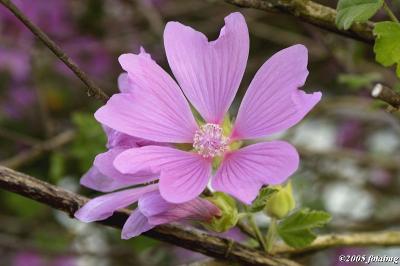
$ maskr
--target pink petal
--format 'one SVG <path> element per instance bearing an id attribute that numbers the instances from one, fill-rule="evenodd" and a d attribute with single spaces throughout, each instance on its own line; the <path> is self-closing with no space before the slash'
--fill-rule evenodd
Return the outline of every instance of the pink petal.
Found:
<path id="1" fill-rule="evenodd" d="M 161 196 L 159 191 L 152 191 L 154 192 L 147 193 L 140 198 L 138 202 L 138 207 L 144 216 L 149 217 L 163 213 L 169 209 L 173 208 L 177 205 L 176 204 L 165 201 Z"/>
<path id="2" fill-rule="evenodd" d="M 308 73 L 307 66 L 307 49 L 302 45 L 294 45 L 279 52 L 274 55 L 259 69 L 249 87 L 239 109 L 232 137 L 238 139 L 248 139 L 261 137 L 287 129 L 301 120 L 319 101 L 321 97 L 321 92 L 307 94 L 303 91 L 297 89 L 304 85 Z"/>
<path id="3" fill-rule="evenodd" d="M 117 131 L 104 125 L 103 124 L 103 128 L 107 136 L 108 140 L 107 145 L 106 145 L 108 149 L 117 148 L 123 148 L 127 149 L 128 148 L 140 147 L 148 145 L 155 145 L 166 146 L 170 144 L 164 143 L 156 142 L 141 138 L 131 136 Z"/>
<path id="4" fill-rule="evenodd" d="M 93 167 L 89 169 L 89 171 L 80 179 L 80 184 L 91 189 L 103 192 L 108 192 L 117 190 L 131 185 L 131 182 L 127 182 L 116 180 L 101 173 L 97 168 L 98 167 Z"/>
<path id="5" fill-rule="evenodd" d="M 97 155 L 94 162 L 94 166 L 103 174 L 115 180 L 120 183 L 124 183 L 127 185 L 134 185 L 138 184 L 147 183 L 158 179 L 158 175 L 152 172 L 146 171 L 139 171 L 134 174 L 123 174 L 116 169 L 114 165 L 114 161 L 117 156 L 121 153 L 125 151 L 125 149 L 114 148 L 107 151 L 107 152 Z"/>
<path id="6" fill-rule="evenodd" d="M 127 239 L 138 236 L 142 233 L 147 231 L 155 227 L 154 225 L 149 224 L 146 217 L 145 217 L 138 209 L 133 212 L 132 213 L 127 220 L 124 225 L 121 233 L 122 239 Z"/>
<path id="7" fill-rule="evenodd" d="M 103 126 L 103 130 L 105 131 L 108 140 L 106 145 L 108 149 L 117 148 L 130 148 L 137 147 L 139 142 L 143 141 L 143 139 L 135 137 L 133 137 L 123 133 L 117 131 L 104 125 Z"/>
<path id="8" fill-rule="evenodd" d="M 120 92 L 124 93 L 128 93 L 132 91 L 133 89 L 133 85 L 130 81 L 127 73 L 123 73 L 119 75 L 118 80 L 118 87 Z"/>
<path id="9" fill-rule="evenodd" d="M 144 55 L 125 54 L 118 57 L 122 66 L 128 73 L 130 79 L 135 85 L 135 89 L 129 93 L 116 94 L 108 101 L 106 105 L 100 108 L 95 114 L 96 119 L 100 122 L 116 130 L 126 134 L 150 140 L 161 142 L 184 143 L 192 143 L 194 134 L 197 129 L 197 124 L 191 112 L 189 105 L 180 89 L 173 79 L 151 59 Z"/>
<path id="10" fill-rule="evenodd" d="M 236 151 L 226 154 L 222 164 L 218 170 L 215 176 L 212 180 L 212 186 L 215 190 L 225 192 L 237 198 L 247 204 L 250 204 L 256 197 L 261 186 L 269 184 L 273 185 L 282 183 L 292 174 L 295 172 L 299 164 L 299 156 L 295 148 L 287 142 L 279 141 L 272 141 L 251 145 Z"/>
<path id="11" fill-rule="evenodd" d="M 119 155 L 124 149 L 119 148 L 115 148 L 107 151 L 96 156 L 93 167 L 81 178 L 80 182 L 82 185 L 95 190 L 103 192 L 109 192 L 134 185 L 151 182 L 158 179 L 158 175 L 150 172 L 141 171 L 134 174 L 122 174 L 114 167 L 113 162 L 117 155 Z"/>
<path id="12" fill-rule="evenodd" d="M 209 42 L 206 36 L 200 32 L 176 22 L 169 22 L 165 28 L 164 37 L 164 43 L 169 64 L 184 93 L 207 122 L 212 123 L 220 123 L 233 100 L 242 79 L 246 65 L 249 49 L 249 36 L 247 26 L 244 17 L 239 13 L 233 13 L 225 18 L 225 25 L 221 30 L 219 38 L 215 41 Z"/>
<path id="13" fill-rule="evenodd" d="M 156 225 L 180 221 L 190 220 L 207 221 L 213 217 L 220 214 L 220 210 L 210 202 L 201 198 L 197 198 L 181 204 L 175 204 L 167 202 L 164 200 L 158 191 L 153 191 L 155 192 L 148 193 L 142 196 L 139 200 L 138 206 L 142 213 L 147 217 L 150 224 Z"/>
<path id="14" fill-rule="evenodd" d="M 203 191 L 206 186 L 210 176 L 211 166 L 211 161 L 206 159 L 195 153 L 182 151 L 170 147 L 154 146 L 145 146 L 145 147 L 130 149 L 122 153 L 115 159 L 114 164 L 118 170 L 124 173 L 135 173 L 142 170 L 150 171 L 155 173 L 160 172 L 160 191 L 162 196 L 168 201 L 174 203 L 181 203 L 192 199 L 196 197 Z"/>
<path id="15" fill-rule="evenodd" d="M 91 222 L 96 221 L 103 220 L 111 216 L 113 212 L 119 209 L 126 207 L 135 202 L 139 199 L 139 197 L 145 193 L 152 191 L 158 188 L 157 184 L 136 188 L 126 190 L 112 193 L 97 197 L 89 201 L 75 213 L 75 217 L 79 220 L 83 222 Z"/>

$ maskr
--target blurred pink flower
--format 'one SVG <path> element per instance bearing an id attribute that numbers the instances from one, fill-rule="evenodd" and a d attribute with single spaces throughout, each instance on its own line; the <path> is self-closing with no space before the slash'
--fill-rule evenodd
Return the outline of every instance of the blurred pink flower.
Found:
<path id="1" fill-rule="evenodd" d="M 36 95 L 33 88 L 29 88 L 21 86 L 11 86 L 6 95 L 4 96 L 2 101 L 0 102 L 1 110 L 0 110 L 3 115 L 11 119 L 19 119 L 23 117 L 27 113 L 31 112 L 30 108 L 36 101 Z"/>
<path id="2" fill-rule="evenodd" d="M 378 167 L 373 167 L 370 171 L 370 178 L 369 178 L 371 183 L 379 187 L 387 187 L 391 185 L 393 181 L 393 176 L 391 172 L 386 169 L 385 169 Z"/>
<path id="3" fill-rule="evenodd" d="M 69 13 L 68 0 L 59 0 L 55 1 L 41 0 L 35 0 L 34 5 L 31 0 L 13 0 L 13 3 L 34 23 L 44 30 L 45 32 L 53 37 L 63 37 L 72 32 L 72 26 Z M 10 11 L 4 8 L 0 8 L 0 21 L 7 26 L 1 29 L 6 32 L 6 36 L 11 36 L 28 40 L 33 40 L 35 37 Z"/>
<path id="4" fill-rule="evenodd" d="M 30 251 L 21 251 L 23 252 L 18 252 L 14 257 L 12 262 L 12 266 L 42 266 L 44 265 L 44 261 L 42 257 L 36 252 Z"/>
<path id="5" fill-rule="evenodd" d="M 358 120 L 349 119 L 340 124 L 338 129 L 337 140 L 337 144 L 342 147 L 360 150 L 364 150 L 363 143 L 364 138 L 363 137 L 364 133 L 363 128 L 363 124 Z"/>
<path id="6" fill-rule="evenodd" d="M 50 266 L 77 266 L 78 264 L 77 260 L 75 257 L 69 256 L 59 256 L 53 259 L 52 259 L 49 265 Z"/>
<path id="7" fill-rule="evenodd" d="M 50 258 L 48 258 L 38 252 L 34 251 L 21 251 L 16 254 L 13 259 L 12 262 L 11 266 L 76 266 L 77 262 L 76 258 L 69 256 L 58 256 Z"/>
<path id="8" fill-rule="evenodd" d="M 149 169 L 160 174 L 159 188 L 163 198 L 172 203 L 182 203 L 196 198 L 205 188 L 211 176 L 212 157 L 220 156 L 224 159 L 212 179 L 213 189 L 231 194 L 245 203 L 250 203 L 256 196 L 262 185 L 283 183 L 297 168 L 299 161 L 298 153 L 292 145 L 282 141 L 274 141 L 255 144 L 236 150 L 229 150 L 229 145 L 234 141 L 259 138 L 287 129 L 301 120 L 321 98 L 321 92 L 307 94 L 298 88 L 304 85 L 307 75 L 307 49 L 301 45 L 296 45 L 283 50 L 274 55 L 260 68 L 250 85 L 240 107 L 232 133 L 226 136 L 222 128 L 222 122 L 237 91 L 245 70 L 249 49 L 249 36 L 247 26 L 243 16 L 239 13 L 234 13 L 225 18 L 225 24 L 217 40 L 209 42 L 203 34 L 176 22 L 168 22 L 164 34 L 164 43 L 169 64 L 180 86 L 143 51 L 139 54 L 123 54 L 119 59 L 123 69 L 127 72 L 129 80 L 136 88 L 133 92 L 116 94 L 102 107 L 95 114 L 96 119 L 104 125 L 129 135 L 158 142 L 177 143 L 190 143 L 195 151 L 183 151 L 170 147 L 151 145 L 126 150 L 116 157 L 114 163 L 118 170 L 126 174 L 133 174 L 144 169 Z M 184 96 L 186 96 L 207 123 L 199 127 Z"/>
<path id="9" fill-rule="evenodd" d="M 26 81 L 30 77 L 31 69 L 30 58 L 31 60 L 30 54 L 19 49 L 0 47 L 0 60 L 1 64 L 0 68 L 0 72 L 7 72 L 12 75 L 12 80 L 17 82 Z"/>
<path id="10" fill-rule="evenodd" d="M 0 35 L 2 36 L 0 44 L 0 72 L 8 74 L 10 82 L 3 86 L 8 89 L 6 95 L 2 95 L 1 110 L 2 114 L 13 119 L 19 119 L 24 115 L 28 113 L 27 111 L 36 101 L 35 92 L 33 88 L 29 88 L 32 75 L 31 58 L 35 37 L 10 11 L 3 7 L 0 7 Z M 36 0 L 34 4 L 29 0 L 14 0 L 13 3 L 29 18 L 51 36 L 58 39 L 63 38 L 72 32 L 72 26 L 68 17 L 68 0 L 46 1 L 48 0 Z"/>
<path id="11" fill-rule="evenodd" d="M 100 78 L 109 73 L 112 63 L 110 52 L 107 49 L 101 42 L 93 38 L 89 37 L 76 37 L 67 42 L 63 42 L 63 48 L 70 57 L 72 59 L 86 72 L 95 77 Z M 61 62 L 57 62 L 57 70 L 61 72 L 61 74 L 71 77 L 75 75 L 69 69 Z"/>

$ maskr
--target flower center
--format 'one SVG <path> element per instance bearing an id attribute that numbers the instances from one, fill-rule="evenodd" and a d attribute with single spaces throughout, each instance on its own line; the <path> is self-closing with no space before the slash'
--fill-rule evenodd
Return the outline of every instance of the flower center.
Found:
<path id="1" fill-rule="evenodd" d="M 201 126 L 196 132 L 194 136 L 193 147 L 196 151 L 204 157 L 207 158 L 218 156 L 221 156 L 228 148 L 229 141 L 229 137 L 223 136 L 223 129 L 219 125 L 215 124 L 208 123 Z"/>

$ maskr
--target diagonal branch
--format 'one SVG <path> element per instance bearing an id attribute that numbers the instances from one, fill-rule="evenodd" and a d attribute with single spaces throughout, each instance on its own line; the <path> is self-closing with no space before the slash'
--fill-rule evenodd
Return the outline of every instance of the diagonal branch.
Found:
<path id="1" fill-rule="evenodd" d="M 258 9 L 269 12 L 280 12 L 294 16 L 306 22 L 335 33 L 371 44 L 374 40 L 373 31 L 374 23 L 370 22 L 353 24 L 349 30 L 342 30 L 337 28 L 335 22 L 337 12 L 331 8 L 317 3 L 310 0 L 224 0 L 228 3 L 242 7 Z"/>
<path id="2" fill-rule="evenodd" d="M 0 161 L 0 165 L 1 165 L 13 168 L 17 168 L 24 164 L 33 160 L 41 155 L 42 153 L 50 151 L 62 146 L 71 141 L 72 141 L 75 135 L 75 130 L 68 130 L 50 139 L 36 144 L 27 150 L 20 153 L 12 157 L 2 161 Z"/>
<path id="3" fill-rule="evenodd" d="M 239 262 L 244 265 L 298 266 L 300 265 L 293 261 L 281 258 L 275 258 L 266 254 L 261 251 L 250 248 L 236 242 L 207 234 L 201 231 L 175 224 L 159 226 L 152 230 L 145 233 L 147 236 L 167 242 L 190 250 L 202 253 L 211 257 Z M 11 191 L 42 203 L 67 213 L 72 217 L 76 210 L 85 203 L 88 199 L 82 196 L 52 185 L 22 173 L 0 166 L 0 188 Z M 100 222 L 102 224 L 121 229 L 125 221 L 130 214 L 130 210 L 120 210 L 107 220 Z"/>
<path id="4" fill-rule="evenodd" d="M 69 58 L 65 52 L 38 27 L 34 24 L 13 4 L 11 0 L 0 0 L 0 3 L 12 12 L 28 29 L 50 49 L 67 67 L 71 69 L 78 78 L 86 85 L 88 90 L 87 92 L 89 96 L 92 96 L 104 102 L 108 100 L 109 96 L 99 87 L 95 83 L 95 82 L 88 77 L 86 73 L 85 73 Z"/>

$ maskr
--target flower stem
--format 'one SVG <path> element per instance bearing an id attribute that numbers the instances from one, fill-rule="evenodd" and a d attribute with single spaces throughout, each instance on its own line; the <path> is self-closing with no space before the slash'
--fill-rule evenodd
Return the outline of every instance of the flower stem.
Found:
<path id="1" fill-rule="evenodd" d="M 252 213 L 248 218 L 249 222 L 250 225 L 253 230 L 258 241 L 263 250 L 267 251 L 267 247 L 262 234 L 254 219 L 254 217 Z"/>
<path id="2" fill-rule="evenodd" d="M 387 4 L 385 0 L 383 3 L 383 7 L 387 14 L 389 16 L 392 21 L 399 23 L 399 21 L 393 12 Z"/>
<path id="3" fill-rule="evenodd" d="M 266 237 L 266 251 L 267 253 L 271 253 L 273 247 L 277 236 L 277 222 L 276 218 L 272 218 L 271 216 L 271 220 Z"/>
<path id="4" fill-rule="evenodd" d="M 253 231 L 257 240 L 259 243 L 262 249 L 266 251 L 266 244 L 262 234 L 254 219 L 254 215 L 253 214 L 248 212 L 248 210 L 247 206 L 243 205 L 244 208 L 248 215 L 247 214 L 249 224 Z"/>

